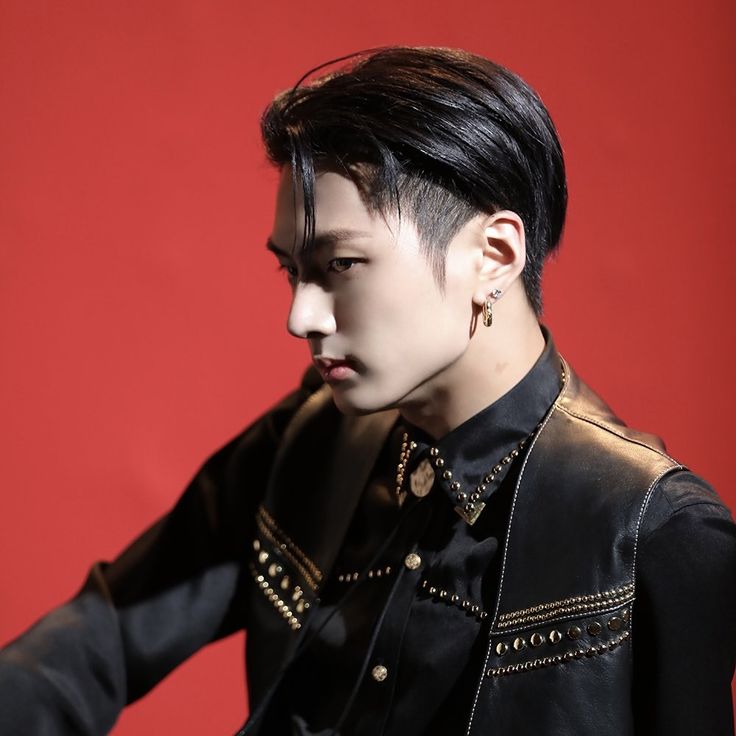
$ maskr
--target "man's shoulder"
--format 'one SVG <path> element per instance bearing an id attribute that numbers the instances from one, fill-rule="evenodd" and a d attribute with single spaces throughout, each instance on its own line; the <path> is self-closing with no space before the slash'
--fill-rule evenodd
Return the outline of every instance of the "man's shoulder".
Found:
<path id="1" fill-rule="evenodd" d="M 659 436 L 631 427 L 615 413 L 604 399 L 578 376 L 573 369 L 567 366 L 567 376 L 565 384 L 554 407 L 569 417 L 576 423 L 581 443 L 587 437 L 598 446 L 598 452 L 618 453 L 626 457 L 646 459 L 674 467 L 681 465 L 667 453 L 664 441 Z"/>

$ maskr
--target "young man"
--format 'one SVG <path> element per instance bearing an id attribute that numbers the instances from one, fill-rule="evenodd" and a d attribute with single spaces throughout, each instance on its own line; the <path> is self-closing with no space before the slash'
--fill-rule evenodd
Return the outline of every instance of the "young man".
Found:
<path id="1" fill-rule="evenodd" d="M 554 128 L 538 96 L 516 75 L 482 58 L 447 49 L 391 48 L 357 57 L 340 70 L 279 95 L 263 116 L 263 135 L 270 158 L 282 172 L 269 244 L 293 288 L 288 330 L 307 342 L 315 365 L 299 389 L 206 462 L 175 508 L 112 563 L 95 565 L 82 592 L 8 647 L 0 657 L 0 732 L 11 734 L 101 734 L 109 730 L 122 707 L 145 693 L 186 657 L 212 640 L 246 627 L 251 714 L 242 734 L 732 734 L 731 688 L 735 651 L 736 526 L 713 490 L 667 455 L 658 439 L 629 429 L 580 381 L 539 322 L 542 263 L 559 242 L 567 200 L 563 160 Z"/>

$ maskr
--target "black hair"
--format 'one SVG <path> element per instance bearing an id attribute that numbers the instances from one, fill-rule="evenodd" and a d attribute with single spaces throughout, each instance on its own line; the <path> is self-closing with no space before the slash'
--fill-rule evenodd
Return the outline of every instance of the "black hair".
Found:
<path id="1" fill-rule="evenodd" d="M 522 276 L 527 296 L 536 314 L 542 313 L 541 278 L 545 258 L 558 247 L 565 219 L 567 192 L 563 155 L 554 125 L 541 99 L 518 75 L 483 57 L 457 49 L 397 46 L 362 52 L 325 63 L 305 74 L 294 87 L 279 94 L 265 110 L 260 124 L 268 159 L 278 167 L 290 165 L 295 186 L 303 187 L 305 216 L 303 247 L 309 248 L 314 238 L 314 172 L 335 170 L 353 178 L 366 205 L 374 212 L 405 211 L 416 226 L 422 250 L 429 259 L 440 287 L 444 286 L 444 260 L 448 244 L 465 223 L 476 215 L 507 209 L 518 213 L 525 226 L 527 259 Z M 348 60 L 344 65 L 305 84 L 307 77 L 330 65 Z"/>

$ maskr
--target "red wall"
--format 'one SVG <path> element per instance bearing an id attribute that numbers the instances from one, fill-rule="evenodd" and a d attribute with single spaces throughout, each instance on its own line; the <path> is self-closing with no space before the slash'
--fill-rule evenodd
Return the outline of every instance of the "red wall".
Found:
<path id="1" fill-rule="evenodd" d="M 3 482 L 0 501 L 0 641 L 5 641 L 78 588 L 92 559 L 114 556 L 130 537 L 171 505 L 202 459 L 292 386 L 306 362 L 306 349 L 284 333 L 288 294 L 262 244 L 269 232 L 274 179 L 259 147 L 257 117 L 269 98 L 314 64 L 362 48 L 393 43 L 458 46 L 490 56 L 520 72 L 539 90 L 557 121 L 567 156 L 572 201 L 563 252 L 547 273 L 547 320 L 563 353 L 630 423 L 665 436 L 671 451 L 717 486 L 733 509 L 736 497 L 729 475 L 730 420 L 736 410 L 732 385 L 733 201 L 736 167 L 733 33 L 736 7 L 731 0 L 659 3 L 617 2 L 498 3 L 374 0 L 361 6 L 341 0 L 257 4 L 232 0 L 130 0 L 126 2 L 0 0 L 0 454 Z M 230 733 L 245 717 L 240 637 L 197 656 L 123 717 L 113 733 Z"/>

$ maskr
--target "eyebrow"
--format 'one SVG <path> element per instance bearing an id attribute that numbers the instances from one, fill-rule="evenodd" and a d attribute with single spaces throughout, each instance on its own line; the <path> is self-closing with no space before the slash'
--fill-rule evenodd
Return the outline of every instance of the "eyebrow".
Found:
<path id="1" fill-rule="evenodd" d="M 315 250 L 335 245 L 341 242 L 362 238 L 369 237 L 370 233 L 358 230 L 337 228 L 325 231 L 315 235 L 313 244 Z M 287 258 L 292 258 L 291 253 L 279 247 L 269 237 L 266 242 L 266 248 L 278 255 Z"/>

